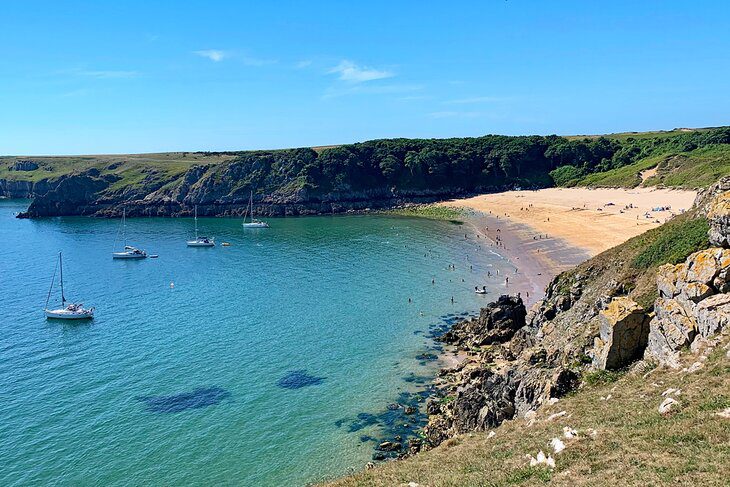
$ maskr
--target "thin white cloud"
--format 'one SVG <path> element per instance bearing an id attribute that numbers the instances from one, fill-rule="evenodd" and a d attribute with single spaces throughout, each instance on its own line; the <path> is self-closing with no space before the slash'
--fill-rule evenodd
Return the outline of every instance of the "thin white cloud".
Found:
<path id="1" fill-rule="evenodd" d="M 296 63 L 295 64 L 295 68 L 300 69 L 302 69 L 308 67 L 312 65 L 312 61 L 310 60 L 302 60 Z"/>
<path id="2" fill-rule="evenodd" d="M 112 79 L 133 78 L 139 76 L 139 72 L 135 71 L 113 70 L 78 70 L 76 74 L 97 79 Z"/>
<path id="3" fill-rule="evenodd" d="M 489 103 L 500 102 L 508 99 L 503 97 L 481 96 L 477 96 L 479 97 L 475 97 L 456 99 L 444 102 L 444 103 L 449 104 L 472 104 Z"/>
<path id="4" fill-rule="evenodd" d="M 349 60 L 342 60 L 339 64 L 328 71 L 329 74 L 337 74 L 340 80 L 353 83 L 360 83 L 393 77 L 394 73 L 390 71 L 376 69 L 364 66 L 360 66 Z"/>
<path id="5" fill-rule="evenodd" d="M 221 50 L 213 49 L 209 49 L 205 50 L 199 50 L 192 52 L 197 55 L 208 59 L 214 62 L 221 62 L 224 58 L 228 57 L 227 53 Z"/>

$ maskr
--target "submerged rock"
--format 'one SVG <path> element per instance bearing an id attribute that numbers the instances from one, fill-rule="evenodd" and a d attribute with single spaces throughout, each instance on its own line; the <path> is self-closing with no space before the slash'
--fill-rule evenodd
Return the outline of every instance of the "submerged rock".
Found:
<path id="1" fill-rule="evenodd" d="M 381 451 L 392 452 L 401 450 L 402 446 L 403 445 L 399 442 L 395 441 L 384 441 L 378 445 L 377 449 Z"/>
<path id="2" fill-rule="evenodd" d="M 148 396 L 138 397 L 137 399 L 146 404 L 147 411 L 159 413 L 175 413 L 191 409 L 198 409 L 218 404 L 231 397 L 231 393 L 223 388 L 217 387 L 202 387 L 189 392 L 163 396 Z"/>
<path id="3" fill-rule="evenodd" d="M 288 373 L 277 381 L 277 385 L 282 388 L 289 389 L 297 389 L 309 386 L 320 385 L 326 378 L 309 375 L 306 370 L 296 370 Z"/>

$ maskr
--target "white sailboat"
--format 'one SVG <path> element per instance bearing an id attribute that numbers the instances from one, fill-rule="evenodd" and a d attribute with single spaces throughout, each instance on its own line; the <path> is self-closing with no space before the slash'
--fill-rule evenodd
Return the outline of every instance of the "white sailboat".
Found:
<path id="1" fill-rule="evenodd" d="M 123 208 L 123 213 L 121 225 L 122 225 L 122 230 L 124 246 L 122 251 L 112 253 L 112 257 L 115 259 L 143 259 L 148 256 L 145 250 L 142 250 L 132 246 L 126 245 L 126 210 L 127 209 Z"/>
<path id="2" fill-rule="evenodd" d="M 66 300 L 64 292 L 62 254 L 60 251 L 58 264 L 60 269 L 60 282 L 62 306 L 57 309 L 48 309 L 48 304 L 52 292 L 55 279 L 55 270 L 52 280 L 44 310 L 47 319 L 81 320 L 92 319 L 94 315 L 94 308 L 85 309 L 81 303 L 72 303 L 66 304 Z"/>
<path id="3" fill-rule="evenodd" d="M 188 247 L 211 247 L 215 246 L 214 238 L 210 237 L 203 236 L 199 236 L 198 233 L 197 205 L 195 205 L 194 210 L 195 232 L 195 238 L 186 242 Z"/>
<path id="4" fill-rule="evenodd" d="M 253 203 L 252 192 L 251 190 L 249 204 L 244 215 L 244 220 L 242 224 L 243 228 L 269 228 L 269 225 L 264 221 L 259 220 L 253 218 Z M 248 222 L 245 220 L 250 213 L 251 220 Z"/>

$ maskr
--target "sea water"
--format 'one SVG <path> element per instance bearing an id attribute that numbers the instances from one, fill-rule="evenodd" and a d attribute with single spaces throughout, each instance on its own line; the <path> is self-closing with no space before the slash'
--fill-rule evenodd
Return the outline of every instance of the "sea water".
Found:
<path id="1" fill-rule="evenodd" d="M 160 257 L 138 261 L 112 260 L 111 253 L 122 246 L 119 221 L 78 217 L 21 220 L 13 218 L 28 202 L 0 201 L 0 290 L 3 312 L 0 327 L 0 485 L 56 484 L 61 485 L 302 485 L 361 469 L 372 457 L 376 443 L 389 435 L 388 405 L 422 390 L 439 366 L 428 352 L 434 347 L 429 332 L 465 312 L 473 312 L 505 290 L 503 280 L 485 275 L 514 272 L 514 268 L 468 227 L 448 222 L 388 216 L 334 216 L 270 219 L 271 229 L 245 230 L 238 219 L 199 219 L 200 232 L 216 238 L 216 248 L 187 248 L 185 242 L 194 233 L 192 219 L 128 218 L 126 241 Z M 60 250 L 63 254 L 66 298 L 96 308 L 95 320 L 83 324 L 45 320 L 43 310 Z M 49 306 L 60 304 L 57 275 Z M 475 285 L 489 287 L 489 296 L 474 294 Z M 411 428 L 424 418 L 422 404 Z"/>

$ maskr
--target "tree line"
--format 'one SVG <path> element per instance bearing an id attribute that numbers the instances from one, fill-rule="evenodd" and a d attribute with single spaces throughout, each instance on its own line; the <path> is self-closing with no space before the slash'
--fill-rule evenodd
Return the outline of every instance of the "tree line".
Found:
<path id="1" fill-rule="evenodd" d="M 557 136 L 509 136 L 489 135 L 471 138 L 429 139 L 382 139 L 327 148 L 318 152 L 310 148 L 235 153 L 233 162 L 216 169 L 219 178 L 231 178 L 236 188 L 264 193 L 287 192 L 305 189 L 312 194 L 324 194 L 366 191 L 375 189 L 390 188 L 400 191 L 449 190 L 475 191 L 515 187 L 532 188 L 552 186 L 564 179 L 617 168 L 663 152 L 682 152 L 713 144 L 730 144 L 730 126 L 680 134 L 617 138 L 605 137 L 568 138 Z"/>

